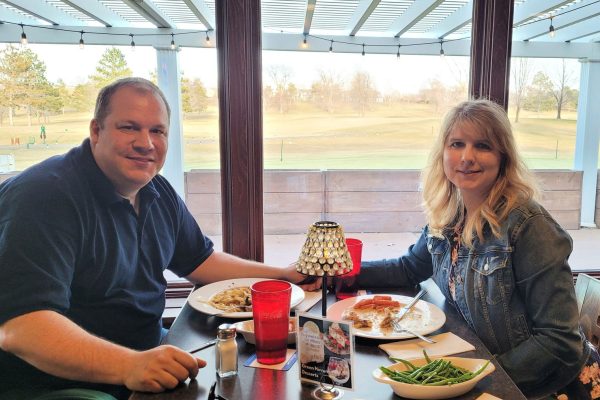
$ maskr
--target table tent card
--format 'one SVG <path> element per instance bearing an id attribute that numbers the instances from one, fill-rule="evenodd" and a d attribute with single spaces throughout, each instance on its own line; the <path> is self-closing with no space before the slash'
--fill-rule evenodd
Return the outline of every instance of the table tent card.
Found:
<path id="1" fill-rule="evenodd" d="M 330 385 L 349 390 L 354 390 L 354 339 L 352 323 L 330 320 L 310 314 L 298 313 L 297 347 L 300 377 L 301 381 L 314 383 L 326 386 Z"/>

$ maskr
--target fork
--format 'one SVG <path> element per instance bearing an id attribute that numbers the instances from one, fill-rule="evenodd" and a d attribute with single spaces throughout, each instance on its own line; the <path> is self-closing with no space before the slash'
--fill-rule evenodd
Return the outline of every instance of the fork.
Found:
<path id="1" fill-rule="evenodd" d="M 392 322 L 394 330 L 394 332 L 406 332 L 413 335 L 418 338 L 428 343 L 432 344 L 436 343 L 436 341 L 432 339 L 422 335 L 418 333 L 408 329 L 401 326 L 397 319 L 393 318 L 392 317 Z"/>

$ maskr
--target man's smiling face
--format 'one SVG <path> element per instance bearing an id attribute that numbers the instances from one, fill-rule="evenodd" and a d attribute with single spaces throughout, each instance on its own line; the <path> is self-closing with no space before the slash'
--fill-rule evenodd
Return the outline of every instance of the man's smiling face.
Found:
<path id="1" fill-rule="evenodd" d="M 168 133 L 169 121 L 167 109 L 161 98 L 150 91 L 131 86 L 124 86 L 116 91 L 110 99 L 109 113 L 103 121 L 92 120 L 90 127 L 90 138 L 93 155 L 99 167 L 113 184 L 118 192 L 125 197 L 135 194 L 154 177 L 158 174 L 164 163 L 168 144 Z"/>

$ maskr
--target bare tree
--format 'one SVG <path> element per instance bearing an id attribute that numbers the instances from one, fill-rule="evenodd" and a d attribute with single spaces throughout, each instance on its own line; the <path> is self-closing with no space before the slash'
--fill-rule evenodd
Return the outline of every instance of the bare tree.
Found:
<path id="1" fill-rule="evenodd" d="M 513 78 L 514 87 L 515 91 L 514 90 L 513 98 L 515 109 L 515 118 L 514 122 L 517 123 L 519 122 L 519 116 L 521 108 L 522 108 L 531 71 L 531 67 L 528 58 L 519 58 L 518 67 L 515 67 L 512 74 Z"/>
<path id="2" fill-rule="evenodd" d="M 267 99 L 275 105 L 279 113 L 283 113 L 287 111 L 292 100 L 292 96 L 295 92 L 295 86 L 290 82 L 292 75 L 292 71 L 288 66 L 282 65 L 272 65 L 267 68 L 267 74 L 271 84 L 269 90 L 265 93 L 271 96 Z"/>
<path id="3" fill-rule="evenodd" d="M 323 109 L 329 113 L 333 113 L 338 103 L 342 96 L 343 88 L 343 80 L 333 71 L 329 71 L 319 70 L 319 80 L 314 82 L 311 86 L 311 97 L 316 106 Z"/>
<path id="4" fill-rule="evenodd" d="M 556 119 L 561 119 L 561 111 L 567 100 L 567 94 L 569 90 L 568 84 L 570 83 L 572 75 L 571 71 L 567 70 L 566 60 L 563 57 L 561 66 L 556 77 L 552 80 L 553 86 L 552 93 L 556 104 L 557 112 Z"/>
<path id="5" fill-rule="evenodd" d="M 377 91 L 369 73 L 360 71 L 355 73 L 352 79 L 350 90 L 351 101 L 360 114 L 360 116 L 364 116 L 366 112 L 375 101 L 379 93 Z"/>

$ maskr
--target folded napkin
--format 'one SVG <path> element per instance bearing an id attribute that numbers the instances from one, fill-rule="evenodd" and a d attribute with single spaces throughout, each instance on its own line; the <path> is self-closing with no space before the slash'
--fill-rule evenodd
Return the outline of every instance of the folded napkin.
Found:
<path id="1" fill-rule="evenodd" d="M 495 396 L 491 395 L 487 393 L 483 393 L 482 395 L 475 399 L 478 400 L 502 400 L 502 399 Z"/>
<path id="2" fill-rule="evenodd" d="M 378 345 L 379 347 L 386 352 L 389 356 L 409 360 L 423 357 L 423 350 L 426 350 L 428 356 L 442 356 L 475 350 L 474 346 L 454 334 L 450 332 L 447 332 L 430 337 L 436 341 L 436 343 L 430 344 L 420 339 L 414 339 Z"/>
<path id="3" fill-rule="evenodd" d="M 318 302 L 321 300 L 322 295 L 320 290 L 318 291 L 304 291 L 305 297 L 303 301 L 297 305 L 294 309 L 300 312 L 304 312 L 307 311 L 311 308 Z"/>
<path id="4" fill-rule="evenodd" d="M 244 366 L 249 367 L 257 368 L 270 369 L 281 370 L 286 371 L 290 369 L 292 365 L 296 362 L 297 358 L 297 354 L 295 349 L 287 349 L 286 358 L 284 361 L 278 364 L 267 365 L 258 363 L 256 358 L 256 354 L 254 354 L 249 358 L 248 358 L 244 364 Z"/>

